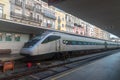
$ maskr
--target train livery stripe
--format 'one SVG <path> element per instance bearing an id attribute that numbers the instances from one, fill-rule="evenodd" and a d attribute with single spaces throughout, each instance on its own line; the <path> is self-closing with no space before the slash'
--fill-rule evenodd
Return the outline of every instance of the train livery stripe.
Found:
<path id="1" fill-rule="evenodd" d="M 63 44 L 70 45 L 105 45 L 104 43 L 92 42 L 80 41 L 68 40 L 63 40 Z M 106 45 L 117 45 L 118 44 L 106 44 Z"/>

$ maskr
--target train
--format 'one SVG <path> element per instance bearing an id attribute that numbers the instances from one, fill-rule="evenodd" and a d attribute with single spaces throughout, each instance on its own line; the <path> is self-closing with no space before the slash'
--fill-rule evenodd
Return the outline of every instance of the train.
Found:
<path id="1" fill-rule="evenodd" d="M 40 59 L 50 58 L 54 56 L 59 53 L 63 53 L 63 54 L 67 52 L 68 54 L 73 52 L 73 53 L 77 51 L 85 51 L 96 50 L 100 50 L 111 49 L 120 48 L 120 43 L 116 42 L 112 42 L 112 41 L 105 40 L 94 38 L 88 37 L 72 34 L 57 32 L 50 32 L 49 31 L 42 33 L 42 34 L 35 37 L 26 43 L 25 44 L 22 49 L 21 48 L 20 54 L 26 56 L 31 56 L 33 57 L 37 56 L 41 56 Z"/>

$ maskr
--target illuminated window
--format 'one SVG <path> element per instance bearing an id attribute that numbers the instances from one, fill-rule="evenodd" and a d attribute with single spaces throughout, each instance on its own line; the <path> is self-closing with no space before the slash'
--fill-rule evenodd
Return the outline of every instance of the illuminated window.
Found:
<path id="1" fill-rule="evenodd" d="M 2 35 L 4 34 L 0 33 L 0 41 L 2 41 Z"/>
<path id="2" fill-rule="evenodd" d="M 6 41 L 12 41 L 12 34 L 8 33 L 6 33 Z"/>
<path id="3" fill-rule="evenodd" d="M 15 34 L 14 38 L 15 40 L 16 41 L 20 41 L 20 39 L 21 35 L 19 34 Z"/>

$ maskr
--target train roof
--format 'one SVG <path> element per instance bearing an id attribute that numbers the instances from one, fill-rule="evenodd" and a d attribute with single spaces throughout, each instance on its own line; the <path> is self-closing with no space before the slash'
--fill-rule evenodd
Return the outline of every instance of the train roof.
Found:
<path id="1" fill-rule="evenodd" d="M 106 40 L 97 38 L 85 36 L 80 35 L 72 33 L 70 33 L 62 31 L 63 32 L 59 31 L 50 31 L 53 32 L 57 32 L 70 35 L 81 37 L 89 38 L 94 39 L 106 41 L 113 42 L 115 41 Z"/>

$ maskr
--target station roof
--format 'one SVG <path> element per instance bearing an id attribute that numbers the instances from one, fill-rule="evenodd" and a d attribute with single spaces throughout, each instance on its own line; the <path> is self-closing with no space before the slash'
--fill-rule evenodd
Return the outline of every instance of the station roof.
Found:
<path id="1" fill-rule="evenodd" d="M 3 32 L 8 32 L 17 33 L 30 34 L 39 34 L 44 31 L 48 29 L 38 28 L 38 26 L 34 26 L 21 23 L 15 22 L 8 20 L 6 20 L 0 19 L 0 31 Z"/>
<path id="2" fill-rule="evenodd" d="M 58 1 L 58 2 L 54 4 L 55 3 L 51 4 L 71 14 L 84 20 L 85 21 L 86 21 L 91 24 L 96 25 L 98 27 L 116 35 L 120 37 L 120 0 L 50 0 L 53 1 Z M 42 0 L 47 2 L 49 0 Z"/>
<path id="3" fill-rule="evenodd" d="M 100 39 L 86 36 L 82 36 L 78 34 L 70 33 L 65 31 L 61 31 L 48 28 L 43 27 L 45 28 L 39 26 L 24 24 L 25 23 L 20 23 L 9 20 L 6 20 L 0 19 L 0 32 L 16 33 L 25 34 L 38 34 L 36 35 L 43 33 L 45 31 L 58 32 L 67 34 L 75 36 L 79 36 L 87 38 L 98 39 L 98 40 L 102 40 L 104 39 Z"/>

